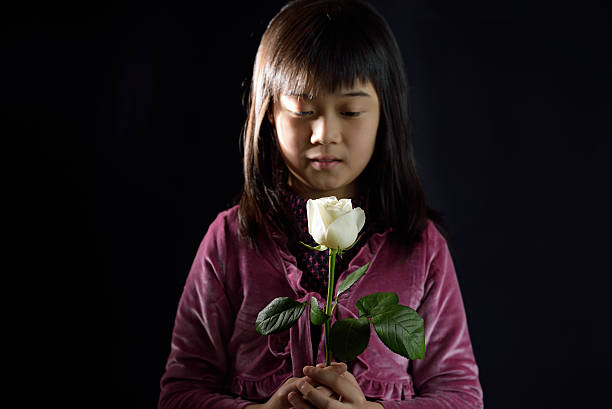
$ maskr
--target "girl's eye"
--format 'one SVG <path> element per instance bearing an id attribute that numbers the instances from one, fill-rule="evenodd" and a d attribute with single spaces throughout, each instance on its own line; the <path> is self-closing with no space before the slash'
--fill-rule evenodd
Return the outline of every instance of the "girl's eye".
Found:
<path id="1" fill-rule="evenodd" d="M 293 111 L 293 114 L 297 116 L 302 117 L 308 116 L 314 113 L 312 112 L 314 111 Z"/>
<path id="2" fill-rule="evenodd" d="M 360 115 L 360 112 L 350 111 L 346 112 L 342 112 L 343 115 L 349 117 L 356 117 Z"/>

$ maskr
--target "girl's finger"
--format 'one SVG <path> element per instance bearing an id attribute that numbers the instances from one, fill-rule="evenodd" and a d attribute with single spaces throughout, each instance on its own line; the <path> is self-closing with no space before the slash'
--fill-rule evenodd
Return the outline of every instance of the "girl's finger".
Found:
<path id="1" fill-rule="evenodd" d="M 315 382 L 319 384 L 327 386 L 340 396 L 343 396 L 345 400 L 359 400 L 363 395 L 363 393 L 358 385 L 349 377 L 347 372 L 338 373 L 336 369 L 332 367 L 319 368 L 310 366 L 304 368 L 305 374 Z M 302 384 L 298 381 L 298 388 Z"/>
<path id="2" fill-rule="evenodd" d="M 320 385 L 315 387 L 315 389 L 319 391 L 326 396 L 332 398 L 336 398 L 337 400 L 337 396 L 334 391 L 327 387 L 323 385 Z"/>
<path id="3" fill-rule="evenodd" d="M 315 388 L 307 382 L 300 381 L 297 385 L 299 390 L 302 394 L 302 398 L 307 405 L 309 402 L 317 408 L 334 409 L 342 409 L 342 403 L 338 400 L 326 395 L 325 393 L 317 388 Z M 302 406 L 296 406 L 296 404 L 301 404 L 297 398 L 295 402 L 290 400 L 290 403 L 298 409 L 302 409 Z M 309 408 L 312 406 L 304 406 L 304 408 Z"/>
<path id="4" fill-rule="evenodd" d="M 346 363 L 342 362 L 333 362 L 329 365 L 338 371 L 340 373 L 347 371 L 347 367 Z M 324 368 L 326 367 L 325 363 L 319 363 L 315 366 L 318 368 Z"/>
<path id="5" fill-rule="evenodd" d="M 316 409 L 301 396 L 300 393 L 292 392 L 288 395 L 288 400 L 292 407 L 296 409 Z"/>
<path id="6" fill-rule="evenodd" d="M 287 379 L 278 389 L 275 393 L 276 395 L 281 396 L 285 395 L 291 391 L 296 391 L 297 389 L 296 382 L 301 379 L 302 379 L 306 378 L 300 378 L 292 377 L 288 379 Z"/>
<path id="7" fill-rule="evenodd" d="M 347 365 L 343 362 L 332 362 L 328 368 L 330 368 L 334 370 L 339 374 L 348 374 L 347 369 Z M 319 386 L 319 383 L 312 379 L 306 376 L 305 378 L 309 383 L 315 387 Z M 318 368 L 326 368 L 326 364 L 324 363 L 319 363 L 315 366 Z M 356 381 L 354 383 L 357 385 Z"/>
<path id="8" fill-rule="evenodd" d="M 355 386 L 360 389 L 360 388 L 355 378 L 348 370 L 347 365 L 343 362 L 332 362 L 331 365 L 334 369 L 338 371 L 339 374 L 347 379 Z M 306 376 L 306 380 L 314 386 L 318 386 L 318 383 L 312 379 Z M 315 366 L 318 368 L 324 368 L 326 367 L 325 363 L 320 363 Z"/>
<path id="9" fill-rule="evenodd" d="M 353 374 L 347 371 L 343 373 L 342 372 L 341 376 L 347 379 L 355 386 L 360 389 L 355 377 L 354 378 Z"/>
<path id="10" fill-rule="evenodd" d="M 321 385 L 310 378 L 306 376 L 306 377 L 301 378 L 299 379 L 303 379 L 318 390 L 322 392 L 326 396 L 330 397 L 333 399 L 339 399 L 339 396 L 332 390 L 328 387 L 324 385 Z M 294 389 L 298 390 L 296 385 Z"/>

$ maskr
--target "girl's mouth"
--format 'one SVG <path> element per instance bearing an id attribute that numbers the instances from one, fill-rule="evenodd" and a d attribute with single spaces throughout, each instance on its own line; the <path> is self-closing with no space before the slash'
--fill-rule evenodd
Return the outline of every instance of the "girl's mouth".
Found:
<path id="1" fill-rule="evenodd" d="M 311 159 L 312 167 L 318 170 L 329 170 L 333 168 L 338 165 L 341 161 L 339 159 L 331 158 L 332 159 L 314 158 L 316 159 Z"/>

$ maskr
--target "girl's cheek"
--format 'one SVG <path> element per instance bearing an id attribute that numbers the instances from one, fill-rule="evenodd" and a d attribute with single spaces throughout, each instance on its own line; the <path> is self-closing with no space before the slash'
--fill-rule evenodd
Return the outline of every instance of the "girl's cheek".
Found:
<path id="1" fill-rule="evenodd" d="M 308 127 L 308 122 L 303 119 L 290 117 L 291 116 L 283 116 L 278 118 L 277 125 L 277 130 L 288 136 L 303 133 Z"/>

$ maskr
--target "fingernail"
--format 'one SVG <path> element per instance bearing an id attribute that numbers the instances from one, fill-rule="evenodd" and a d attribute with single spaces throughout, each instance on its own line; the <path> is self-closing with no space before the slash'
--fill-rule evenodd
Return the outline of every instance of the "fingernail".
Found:
<path id="1" fill-rule="evenodd" d="M 300 380 L 296 385 L 299 390 L 303 390 L 304 387 L 306 382 L 305 380 Z"/>
<path id="2" fill-rule="evenodd" d="M 305 375 L 309 375 L 312 371 L 314 368 L 311 366 L 308 366 L 304 367 L 303 371 Z"/>

